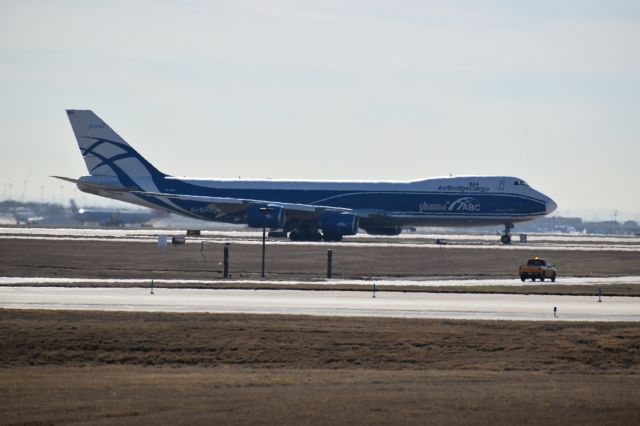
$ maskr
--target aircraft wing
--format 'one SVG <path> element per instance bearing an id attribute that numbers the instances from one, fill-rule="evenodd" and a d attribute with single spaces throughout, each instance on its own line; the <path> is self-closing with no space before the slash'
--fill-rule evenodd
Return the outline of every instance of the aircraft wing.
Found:
<path id="1" fill-rule="evenodd" d="M 327 211 L 340 212 L 354 212 L 350 209 L 337 207 L 309 204 L 278 202 L 264 200 L 222 197 L 200 196 L 181 194 L 157 192 L 142 191 L 136 188 L 121 187 L 58 176 L 52 176 L 52 177 L 80 185 L 87 189 L 124 193 L 129 193 L 142 196 L 161 198 L 172 200 L 180 200 L 206 203 L 210 209 L 218 211 L 224 215 L 231 215 L 241 213 L 252 205 L 265 205 L 275 207 L 280 207 L 286 210 L 290 218 L 305 220 L 312 219 L 318 216 L 323 212 Z"/>
<path id="2" fill-rule="evenodd" d="M 163 198 L 174 200 L 193 201 L 207 203 L 213 208 L 227 214 L 233 214 L 238 213 L 253 205 L 264 205 L 283 208 L 292 216 L 296 216 L 301 219 L 307 219 L 326 211 L 343 212 L 352 212 L 352 209 L 337 207 L 309 204 L 278 202 L 263 200 L 222 197 L 199 196 L 179 194 L 139 191 L 134 190 L 129 192 L 138 195 Z"/>

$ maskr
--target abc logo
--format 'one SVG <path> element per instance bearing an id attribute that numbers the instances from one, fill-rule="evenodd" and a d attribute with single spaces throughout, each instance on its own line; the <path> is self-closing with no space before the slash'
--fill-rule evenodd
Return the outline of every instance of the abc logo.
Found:
<path id="1" fill-rule="evenodd" d="M 459 212 L 480 212 L 480 205 L 478 201 L 474 198 L 470 197 L 466 197 L 455 200 L 449 207 L 448 211 Z"/>

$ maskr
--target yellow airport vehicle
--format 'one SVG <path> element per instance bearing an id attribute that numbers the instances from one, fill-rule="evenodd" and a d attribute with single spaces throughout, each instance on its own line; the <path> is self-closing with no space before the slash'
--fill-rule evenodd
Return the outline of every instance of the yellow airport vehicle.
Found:
<path id="1" fill-rule="evenodd" d="M 557 273 L 555 265 L 545 260 L 538 257 L 533 258 L 528 260 L 526 265 L 519 265 L 519 275 L 522 282 L 529 278 L 533 281 L 539 279 L 542 283 L 548 278 L 553 282 L 555 282 Z"/>

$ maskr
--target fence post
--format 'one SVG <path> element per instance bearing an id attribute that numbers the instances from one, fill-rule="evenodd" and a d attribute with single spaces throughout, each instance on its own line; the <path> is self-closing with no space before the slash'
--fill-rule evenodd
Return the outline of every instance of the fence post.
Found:
<path id="1" fill-rule="evenodd" d="M 228 278 L 229 274 L 229 243 L 225 243 L 224 245 L 223 252 L 224 253 L 223 258 L 223 278 Z"/>

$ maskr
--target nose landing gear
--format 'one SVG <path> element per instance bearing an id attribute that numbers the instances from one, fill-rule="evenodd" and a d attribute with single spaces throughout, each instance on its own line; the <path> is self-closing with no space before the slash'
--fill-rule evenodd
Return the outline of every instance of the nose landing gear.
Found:
<path id="1" fill-rule="evenodd" d="M 502 243 L 502 244 L 507 245 L 511 243 L 511 231 L 515 225 L 511 224 L 505 224 L 505 229 L 503 234 L 500 239 Z"/>

